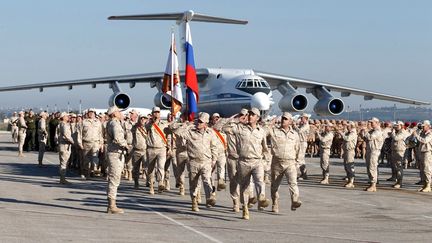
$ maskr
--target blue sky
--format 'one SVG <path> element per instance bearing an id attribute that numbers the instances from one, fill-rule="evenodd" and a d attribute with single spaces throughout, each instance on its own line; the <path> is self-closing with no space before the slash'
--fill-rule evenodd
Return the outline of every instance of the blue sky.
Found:
<path id="1" fill-rule="evenodd" d="M 323 81 L 419 99 L 431 102 L 432 60 L 432 1 L 349 1 L 339 0 L 317 1 L 292 1 L 288 0 L 272 1 L 155 1 L 133 0 L 78 0 L 70 1 L 48 0 L 15 0 L 0 2 L 0 86 L 105 76 L 164 71 L 168 52 L 172 22 L 166 21 L 149 22 L 141 21 L 108 21 L 107 16 L 115 15 L 186 11 L 191 9 L 199 13 L 250 20 L 249 24 L 244 26 L 191 23 L 194 46 L 196 67 L 248 68 Z M 65 88 L 46 89 L 42 94 L 36 90 L 5 93 L 0 93 L 2 107 L 25 107 L 30 105 L 40 107 L 66 107 L 68 102 L 74 107 L 78 107 L 79 99 L 83 100 L 83 106 L 106 107 L 111 90 L 105 85 L 94 89 L 87 87 L 76 87 L 70 91 Z M 155 89 L 151 89 L 148 84 L 138 84 L 135 89 L 123 88 L 132 98 L 132 106 L 151 107 Z M 362 98 L 349 97 L 343 100 L 353 109 L 357 109 Z M 362 107 L 393 106 L 390 102 L 368 101 Z"/>

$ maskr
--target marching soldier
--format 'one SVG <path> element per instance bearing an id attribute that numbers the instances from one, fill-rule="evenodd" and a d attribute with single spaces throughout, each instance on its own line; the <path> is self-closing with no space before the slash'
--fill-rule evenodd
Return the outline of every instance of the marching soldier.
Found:
<path id="1" fill-rule="evenodd" d="M 297 174 L 296 161 L 298 158 L 300 150 L 300 140 L 297 132 L 292 127 L 292 115 L 285 111 L 282 115 L 281 126 L 270 128 L 268 133 L 271 141 L 272 162 L 271 163 L 271 186 L 272 208 L 272 212 L 278 213 L 279 209 L 278 202 L 279 195 L 278 191 L 283 177 L 286 176 L 288 180 L 289 189 L 291 197 L 291 210 L 295 210 L 302 205 L 299 199 L 299 190 L 297 184 Z"/>
<path id="2" fill-rule="evenodd" d="M 366 141 L 366 163 L 370 186 L 364 190 L 371 192 L 376 192 L 376 185 L 378 181 L 378 162 L 380 154 L 384 139 L 382 132 L 381 132 L 379 119 L 374 117 L 369 121 L 371 128 L 367 133 L 364 129 L 360 132 L 360 136 Z"/>
<path id="3" fill-rule="evenodd" d="M 323 184 L 329 184 L 329 164 L 330 152 L 333 140 L 334 134 L 332 131 L 333 127 L 333 123 L 329 123 L 325 124 L 325 129 L 323 133 L 321 135 L 317 130 L 317 136 L 320 141 L 320 165 L 322 169 L 322 172 L 323 178 L 320 183 Z"/>
<path id="4" fill-rule="evenodd" d="M 403 167 L 406 151 L 406 146 L 405 141 L 410 134 L 405 130 L 403 122 L 399 121 L 393 125 L 394 129 L 390 135 L 391 141 L 391 146 L 390 144 L 391 152 L 390 161 L 394 170 L 396 182 L 393 186 L 395 188 L 399 188 L 402 186 L 403 172 Z"/>
<path id="5" fill-rule="evenodd" d="M 133 154 L 132 156 L 133 170 L 134 188 L 137 189 L 139 188 L 139 180 L 141 167 L 147 167 L 146 162 L 147 162 L 146 157 L 146 150 L 147 146 L 146 143 L 147 133 L 145 129 L 145 125 L 147 121 L 147 116 L 143 115 L 140 115 L 137 123 L 132 128 L 133 139 L 132 143 L 133 147 Z"/>
<path id="6" fill-rule="evenodd" d="M 225 181 L 225 176 L 226 156 L 226 152 L 227 146 L 226 135 L 222 132 L 214 127 L 213 125 L 217 123 L 220 118 L 220 116 L 218 113 L 214 113 L 211 118 L 211 121 L 212 127 L 218 139 L 217 147 L 218 153 L 218 154 L 216 162 L 217 176 L 217 190 L 220 191 L 226 188 Z"/>
<path id="7" fill-rule="evenodd" d="M 309 121 L 310 115 L 308 114 L 304 113 L 301 115 L 300 126 L 294 128 L 298 132 L 300 139 L 300 148 L 299 157 L 297 163 L 297 167 L 299 171 L 300 177 L 299 175 L 299 179 L 307 179 L 307 173 L 305 161 L 305 155 L 307 147 L 307 142 L 309 134 L 310 129 L 308 119 Z"/>
<path id="8" fill-rule="evenodd" d="M 431 125 L 429 120 L 425 120 L 422 124 L 423 126 L 422 130 L 419 135 L 415 130 L 413 134 L 419 143 L 419 152 L 420 152 L 419 156 L 420 162 L 423 166 L 423 173 L 425 178 L 424 186 L 418 191 L 423 192 L 431 192 L 431 186 L 432 164 L 432 138 Z"/>
<path id="9" fill-rule="evenodd" d="M 111 119 L 107 124 L 107 140 L 108 172 L 108 187 L 107 192 L 108 204 L 107 213 L 116 214 L 125 212 L 121 209 L 116 206 L 117 190 L 121 180 L 121 175 L 124 165 L 124 159 L 122 159 L 128 149 L 128 145 L 125 139 L 124 129 L 121 124 L 121 114 L 119 110 L 116 106 L 111 106 L 107 112 Z"/>
<path id="10" fill-rule="evenodd" d="M 258 125 L 258 121 L 260 118 L 260 112 L 257 108 L 253 108 L 249 111 L 248 118 L 248 125 L 239 124 L 233 131 L 236 137 L 236 149 L 239 156 L 238 168 L 238 178 L 240 186 L 240 200 L 243 205 L 243 219 L 249 220 L 249 209 L 248 211 L 249 193 L 248 189 L 252 177 L 257 191 L 258 199 L 258 209 L 261 210 L 269 205 L 269 200 L 265 198 L 264 168 L 263 161 L 263 154 L 267 153 L 268 148 L 266 142 L 266 132 L 262 127 Z"/>
<path id="11" fill-rule="evenodd" d="M 74 142 L 72 137 L 71 134 L 70 124 L 68 123 L 69 119 L 69 115 L 65 112 L 62 112 L 60 115 L 61 122 L 59 123 L 58 132 L 59 155 L 60 165 L 60 183 L 63 184 L 69 184 L 69 183 L 65 178 L 66 174 L 67 164 L 69 160 L 71 152 L 71 147 Z"/>
<path id="12" fill-rule="evenodd" d="M 38 123 L 38 136 L 39 146 L 38 161 L 38 165 L 41 167 L 43 164 L 43 159 L 45 151 L 48 136 L 46 120 L 48 116 L 49 115 L 45 112 L 41 112 L 40 115 L 40 119 Z"/>
<path id="13" fill-rule="evenodd" d="M 18 149 L 19 153 L 18 156 L 20 157 L 24 157 L 23 153 L 23 149 L 26 137 L 26 131 L 27 127 L 26 122 L 24 118 L 24 113 L 25 112 L 21 111 L 19 113 L 18 123 L 17 121 L 18 129 Z"/>
<path id="14" fill-rule="evenodd" d="M 356 142 L 358 141 L 358 137 L 356 129 L 355 124 L 354 122 L 350 121 L 347 126 L 347 131 L 344 133 L 341 132 L 343 131 L 339 131 L 342 137 L 343 141 L 343 146 L 342 144 L 343 152 L 344 167 L 347 175 L 348 181 L 345 185 L 345 187 L 350 188 L 354 188 L 354 180 L 355 176 L 354 163 L 355 152 L 356 146 Z"/>
<path id="15" fill-rule="evenodd" d="M 148 178 L 150 185 L 150 194 L 154 194 L 154 170 L 156 170 L 156 177 L 158 184 L 158 191 L 162 193 L 165 189 L 164 180 L 164 174 L 166 158 L 167 146 L 168 142 L 164 131 L 167 125 L 166 123 L 160 120 L 160 107 L 153 107 L 152 112 L 152 117 L 145 127 L 148 135 L 147 138 L 147 150 Z"/>
<path id="16" fill-rule="evenodd" d="M 190 194 L 192 202 L 192 211 L 199 211 L 197 198 L 198 196 L 198 181 L 201 176 L 203 182 L 206 198 L 206 207 L 214 207 L 216 203 L 215 193 L 212 193 L 213 188 L 211 182 L 212 167 L 215 163 L 217 157 L 216 138 L 214 133 L 207 125 L 209 121 L 209 113 L 201 112 L 194 127 L 187 126 L 183 126 L 179 128 L 174 127 L 176 124 L 171 125 L 172 130 L 176 136 L 184 138 L 186 142 L 187 152 L 189 159 L 188 167 L 189 173 Z"/>

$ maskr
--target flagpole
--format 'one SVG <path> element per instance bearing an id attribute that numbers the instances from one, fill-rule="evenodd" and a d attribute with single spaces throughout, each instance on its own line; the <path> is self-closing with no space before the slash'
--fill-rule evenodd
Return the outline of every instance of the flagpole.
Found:
<path id="1" fill-rule="evenodd" d="M 171 116 L 175 115 L 173 113 L 174 111 L 173 98 L 174 92 L 173 94 L 174 84 L 173 86 L 174 81 L 174 77 L 175 73 L 174 68 L 174 32 L 173 28 L 175 27 L 172 27 L 171 30 L 171 74 L 170 81 L 171 99 Z"/>

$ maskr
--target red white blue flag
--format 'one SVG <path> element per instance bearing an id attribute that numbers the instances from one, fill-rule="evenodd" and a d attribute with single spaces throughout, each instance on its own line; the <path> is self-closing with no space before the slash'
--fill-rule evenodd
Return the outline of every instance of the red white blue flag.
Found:
<path id="1" fill-rule="evenodd" d="M 199 92 L 196 72 L 195 68 L 193 48 L 192 43 L 192 39 L 189 24 L 190 23 L 186 22 L 186 41 L 185 45 L 186 55 L 185 81 L 186 87 L 187 111 L 188 120 L 191 121 L 193 120 L 198 111 Z"/>

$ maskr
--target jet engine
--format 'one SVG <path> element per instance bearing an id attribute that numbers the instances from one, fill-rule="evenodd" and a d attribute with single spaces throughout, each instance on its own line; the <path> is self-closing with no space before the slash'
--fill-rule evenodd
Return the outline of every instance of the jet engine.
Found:
<path id="1" fill-rule="evenodd" d="M 120 109 L 126 109 L 130 104 L 130 97 L 125 93 L 120 92 L 116 92 L 112 94 L 109 99 L 109 106 L 116 106 Z"/>
<path id="2" fill-rule="evenodd" d="M 282 97 L 278 104 L 279 108 L 284 112 L 286 111 L 291 112 L 297 112 L 302 111 L 307 108 L 308 103 L 308 99 L 304 95 L 296 93 L 290 93 L 292 94 L 287 94 Z"/>
<path id="3" fill-rule="evenodd" d="M 154 102 L 155 106 L 157 106 L 163 109 L 170 109 L 171 107 L 171 102 L 170 98 L 168 98 L 162 93 L 157 93 L 154 97 Z"/>
<path id="4" fill-rule="evenodd" d="M 323 116 L 330 115 L 337 115 L 341 114 L 344 110 L 344 104 L 342 100 L 338 98 L 332 97 L 326 97 L 326 98 L 319 100 L 314 107 L 314 112 L 318 114 L 319 115 L 325 115 Z"/>

